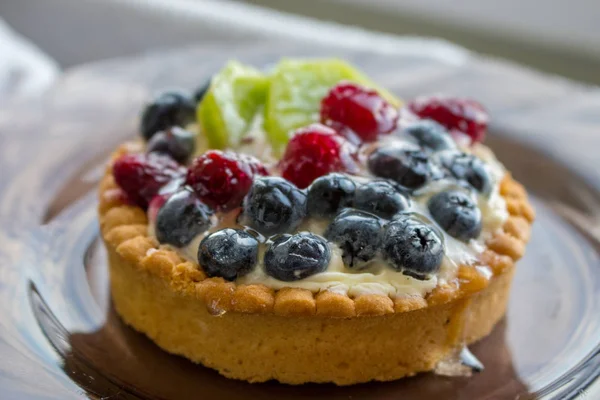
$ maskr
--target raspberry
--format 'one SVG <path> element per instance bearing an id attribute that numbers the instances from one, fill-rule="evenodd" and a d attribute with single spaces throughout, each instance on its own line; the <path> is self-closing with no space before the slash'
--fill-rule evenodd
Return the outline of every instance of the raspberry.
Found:
<path id="1" fill-rule="evenodd" d="M 363 141 L 361 137 L 354 131 L 348 127 L 339 122 L 330 120 L 326 121 L 325 125 L 331 128 L 339 135 L 345 138 L 351 143 L 356 146 L 360 146 Z"/>
<path id="2" fill-rule="evenodd" d="M 378 135 L 390 133 L 396 128 L 398 117 L 398 111 L 374 90 L 363 87 L 354 83 L 342 82 L 331 89 L 328 94 L 321 102 L 321 121 L 329 126 L 336 122 L 350 129 L 365 142 L 375 141 Z"/>
<path id="3" fill-rule="evenodd" d="M 483 141 L 486 131 L 489 119 L 487 112 L 482 105 L 474 100 L 450 97 L 434 96 L 429 97 L 421 97 L 407 104 L 410 110 L 421 118 L 428 118 L 436 121 L 447 128 L 454 136 L 463 133 L 469 136 L 472 143 Z"/>
<path id="4" fill-rule="evenodd" d="M 254 176 L 268 176 L 269 173 L 265 166 L 259 160 L 254 157 L 243 154 L 240 154 L 239 156 L 242 162 L 246 163 L 250 168 Z"/>
<path id="5" fill-rule="evenodd" d="M 255 176 L 268 175 L 267 171 L 260 161 L 250 156 L 238 154 L 230 151 L 224 152 L 216 150 L 210 150 L 195 159 L 189 168 L 187 182 L 194 190 L 204 203 L 215 209 L 226 211 L 238 207 L 249 190 Z"/>
<path id="6" fill-rule="evenodd" d="M 349 142 L 330 128 L 320 124 L 313 124 L 296 131 L 290 140 L 280 163 L 280 167 L 284 178 L 290 181 L 300 188 L 306 188 L 317 178 L 332 172 L 355 172 L 357 167 L 354 159 L 356 148 Z"/>
<path id="7" fill-rule="evenodd" d="M 186 169 L 167 156 L 154 153 L 148 154 L 128 154 L 121 157 L 114 162 L 113 167 L 113 175 L 117 184 L 121 187 L 131 201 L 141 207 L 146 208 L 151 199 L 160 192 L 162 188 L 171 183 L 180 184 L 180 180 L 186 175 Z"/>

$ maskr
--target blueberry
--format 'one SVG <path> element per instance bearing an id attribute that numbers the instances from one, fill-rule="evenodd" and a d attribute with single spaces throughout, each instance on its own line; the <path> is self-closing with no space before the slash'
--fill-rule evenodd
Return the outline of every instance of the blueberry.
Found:
<path id="1" fill-rule="evenodd" d="M 331 242 L 335 243 L 342 251 L 342 258 L 345 265 L 351 268 L 362 268 L 368 264 L 377 254 L 381 246 L 383 227 L 383 223 L 381 219 L 372 214 L 361 211 L 348 209 L 341 212 L 332 222 L 327 229 L 324 236 Z"/>
<path id="2" fill-rule="evenodd" d="M 169 91 L 161 94 L 150 103 L 146 105 L 142 113 L 141 120 L 141 134 L 147 141 L 156 133 L 164 130 L 173 126 L 184 126 L 194 121 L 195 117 L 196 103 L 192 97 L 186 93 L 175 91 Z"/>
<path id="3" fill-rule="evenodd" d="M 175 126 L 164 131 L 158 132 L 150 139 L 147 145 L 147 153 L 154 152 L 165 154 L 169 156 L 179 163 L 184 164 L 188 162 L 195 151 L 196 141 L 196 135 L 193 133 L 179 127 Z"/>
<path id="4" fill-rule="evenodd" d="M 211 79 L 209 79 L 205 82 L 195 90 L 193 94 L 194 99 L 198 104 L 202 100 L 209 89 L 211 83 Z"/>
<path id="5" fill-rule="evenodd" d="M 428 202 L 428 208 L 434 220 L 450 235 L 462 241 L 466 241 L 478 237 L 481 231 L 481 213 L 477 205 L 468 194 L 457 190 L 451 190 L 435 194 Z"/>
<path id="6" fill-rule="evenodd" d="M 427 279 L 439 270 L 444 254 L 444 250 L 441 238 L 432 227 L 410 216 L 402 215 L 397 219 L 389 223 L 386 228 L 383 241 L 383 251 L 384 257 L 396 271 L 400 271 L 404 274 L 422 280 Z"/>
<path id="7" fill-rule="evenodd" d="M 324 238 L 308 232 L 301 232 L 293 235 L 286 234 L 276 237 L 273 242 L 267 250 L 264 257 L 264 264 L 266 273 L 273 278 L 283 281 L 296 281 L 326 270 L 330 260 L 331 254 L 328 244 Z"/>
<path id="8" fill-rule="evenodd" d="M 316 179 L 308 189 L 307 206 L 308 212 L 311 216 L 324 217 L 335 215 L 341 209 L 351 205 L 356 187 L 355 182 L 350 178 L 341 174 L 333 173 Z"/>
<path id="9" fill-rule="evenodd" d="M 444 127 L 438 123 L 432 120 L 418 120 L 404 128 L 404 132 L 414 138 L 420 146 L 427 150 L 434 151 L 438 151 L 457 148 L 453 139 Z"/>
<path id="10" fill-rule="evenodd" d="M 213 233 L 204 238 L 200 244 L 198 251 L 198 262 L 209 277 L 221 277 L 229 281 L 232 281 L 252 271 L 257 262 L 258 254 L 258 242 L 256 238 L 243 230 L 227 228 Z"/>
<path id="11" fill-rule="evenodd" d="M 368 161 L 368 167 L 373 174 L 379 177 L 393 180 L 404 187 L 410 189 L 417 189 L 426 184 L 434 172 L 434 167 L 430 161 L 426 153 L 420 150 L 392 147 L 380 147 L 370 154 Z"/>
<path id="12" fill-rule="evenodd" d="M 248 193 L 244 199 L 243 205 L 244 211 L 244 217 L 250 226 L 263 234 L 268 235 L 290 231 L 296 228 L 301 222 L 306 215 L 306 193 L 298 188 L 290 182 L 280 177 L 263 177 L 255 179 Z"/>
<path id="13" fill-rule="evenodd" d="M 483 161 L 472 155 L 461 152 L 446 152 L 440 156 L 442 165 L 449 171 L 454 178 L 466 182 L 482 194 L 487 195 L 491 193 L 492 187 L 492 181 L 490 176 Z"/>
<path id="14" fill-rule="evenodd" d="M 190 243 L 195 237 L 208 229 L 211 224 L 211 211 L 205 204 L 201 202 L 191 190 L 184 188 L 170 196 L 158 211 L 156 218 L 155 234 L 160 243 L 166 243 L 178 247 L 183 247 Z"/>
<path id="15" fill-rule="evenodd" d="M 356 190 L 353 204 L 355 208 L 374 214 L 383 218 L 389 219 L 398 213 L 408 208 L 410 204 L 408 199 L 395 185 L 388 181 L 382 180 L 374 180 L 359 186 Z"/>

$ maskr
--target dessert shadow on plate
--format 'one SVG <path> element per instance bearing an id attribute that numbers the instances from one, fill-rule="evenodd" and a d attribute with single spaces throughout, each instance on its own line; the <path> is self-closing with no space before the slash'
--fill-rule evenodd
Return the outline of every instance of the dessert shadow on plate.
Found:
<path id="1" fill-rule="evenodd" d="M 569 180 L 583 192 L 598 195 L 569 171 L 537 152 L 491 134 L 491 145 L 511 169 L 532 189 L 538 216 L 529 252 L 522 261 L 514 282 L 507 316 L 488 337 L 472 346 L 471 350 L 485 364 L 485 370 L 469 378 L 441 377 L 428 373 L 395 382 L 362 384 L 348 387 L 338 387 L 329 384 L 283 385 L 273 382 L 253 384 L 226 379 L 209 369 L 164 352 L 143 335 L 124 325 L 110 305 L 106 259 L 99 240 L 95 219 L 93 194 L 74 204 L 67 200 L 50 215 L 49 227 L 67 225 L 55 248 L 59 251 L 68 241 L 70 254 L 61 255 L 75 261 L 58 265 L 54 259 L 55 272 L 71 278 L 56 283 L 63 290 L 50 294 L 43 289 L 49 282 L 31 278 L 30 299 L 38 323 L 63 360 L 60 367 L 84 390 L 99 396 L 117 395 L 123 398 L 192 398 L 200 392 L 207 398 L 302 398 L 308 395 L 326 398 L 386 398 L 401 396 L 405 398 L 522 398 L 550 396 L 586 386 L 594 377 L 590 373 L 598 361 L 594 332 L 599 330 L 594 301 L 599 295 L 600 274 L 596 266 L 599 247 L 588 234 L 591 227 L 572 222 L 556 214 L 566 207 L 571 211 L 565 218 L 572 218 L 573 212 L 590 213 L 579 200 L 557 187 L 554 175 Z M 55 315 L 65 315 L 64 304 L 84 304 L 71 311 L 77 317 L 65 322 Z M 545 165 L 543 180 L 538 173 L 527 176 L 529 162 Z M 557 363 L 570 367 L 556 369 Z"/>

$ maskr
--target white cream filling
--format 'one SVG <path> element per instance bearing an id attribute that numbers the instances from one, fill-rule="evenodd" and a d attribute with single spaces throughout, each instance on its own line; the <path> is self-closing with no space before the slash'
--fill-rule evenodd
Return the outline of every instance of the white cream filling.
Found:
<path id="1" fill-rule="evenodd" d="M 259 264 L 250 274 L 238 279 L 239 284 L 263 284 L 276 289 L 287 287 L 307 289 L 313 292 L 328 290 L 341 294 L 346 294 L 350 296 L 357 296 L 363 294 L 382 294 L 391 296 L 406 295 L 421 296 L 436 287 L 438 278 L 435 276 L 427 280 L 418 280 L 395 271 L 381 261 L 372 263 L 369 268 L 378 272 L 352 272 L 343 265 L 341 250 L 331 243 L 331 259 L 327 271 L 315 274 L 299 281 L 285 282 L 272 278 L 265 273 L 261 257 Z"/>
<path id="2" fill-rule="evenodd" d="M 419 196 L 411 199 L 411 207 L 409 211 L 420 214 L 429 220 L 428 222 L 437 227 L 443 238 L 445 253 L 439 272 L 427 280 L 419 280 L 405 275 L 394 270 L 381 260 L 374 260 L 365 271 L 352 271 L 344 266 L 341 256 L 341 250 L 331 243 L 331 259 L 327 270 L 297 281 L 287 282 L 275 279 L 266 274 L 263 262 L 263 257 L 266 245 L 261 243 L 258 263 L 252 272 L 240 278 L 235 282 L 242 284 L 262 284 L 277 289 L 288 287 L 307 289 L 313 292 L 327 290 L 351 296 L 358 296 L 364 294 L 376 294 L 393 296 L 424 296 L 438 285 L 451 281 L 456 277 L 458 266 L 473 263 L 478 255 L 485 249 L 484 242 L 501 228 L 508 216 L 505 202 L 499 192 L 500 182 L 505 173 L 504 167 L 499 163 L 489 148 L 479 143 L 469 148 L 461 148 L 461 150 L 475 155 L 485 162 L 493 182 L 493 188 L 489 198 L 477 194 L 477 201 L 482 214 L 482 233 L 478 238 L 466 243 L 459 241 L 445 233 L 434 221 L 427 208 L 427 201 L 430 196 L 447 188 L 455 186 L 454 182 L 446 180 L 435 181 L 418 191 Z M 186 258 L 198 264 L 197 253 L 201 240 L 209 233 L 228 227 L 240 227 L 232 221 L 215 225 L 208 231 L 198 236 L 186 247 L 177 250 Z M 308 231 L 322 235 L 326 228 L 328 221 L 309 219 L 302 223 L 297 231 Z M 263 154 L 267 154 L 266 160 L 271 160 L 270 152 L 265 149 L 264 141 L 258 136 L 255 140 L 249 143 L 251 148 L 257 147 L 263 149 Z M 149 225 L 149 234 L 154 236 L 154 220 Z M 403 145 L 402 140 L 397 138 L 396 144 Z M 489 274 L 487 270 L 481 270 L 485 274 Z M 361 181 L 366 178 L 356 177 Z"/>

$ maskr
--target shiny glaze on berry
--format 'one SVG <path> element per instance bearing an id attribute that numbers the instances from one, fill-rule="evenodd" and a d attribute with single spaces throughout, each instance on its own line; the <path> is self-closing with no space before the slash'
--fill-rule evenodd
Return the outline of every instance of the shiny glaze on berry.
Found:
<path id="1" fill-rule="evenodd" d="M 258 256 L 258 242 L 256 238 L 247 232 L 237 229 L 226 228 L 212 233 L 203 239 L 198 250 L 198 262 L 209 277 L 220 277 L 229 281 L 233 281 L 238 278 L 247 274 L 253 269 L 257 262 Z"/>
<path id="2" fill-rule="evenodd" d="M 255 176 L 267 174 L 266 168 L 256 159 L 246 155 L 242 155 L 229 151 L 210 150 L 193 160 L 187 175 L 187 184 L 191 186 L 198 195 L 201 200 L 213 208 L 219 210 L 226 211 L 240 206 L 244 197 L 249 190 Z"/>
<path id="3" fill-rule="evenodd" d="M 454 97 L 442 96 L 431 96 L 429 97 L 419 97 L 408 104 L 407 108 L 412 112 L 421 118 L 428 118 L 436 121 L 451 131 L 457 131 L 468 135 L 472 142 L 482 142 L 485 136 L 489 120 L 489 117 L 484 107 L 479 103 L 474 100 Z"/>
<path id="4" fill-rule="evenodd" d="M 376 91 L 351 82 L 342 82 L 332 88 L 322 101 L 320 113 L 322 123 L 337 123 L 340 127 L 349 129 L 357 135 L 363 142 L 371 142 L 376 140 L 379 135 L 391 133 L 396 127 L 398 119 L 398 111 L 381 96 Z"/>
<path id="5" fill-rule="evenodd" d="M 161 191 L 161 189 L 172 182 L 181 181 L 187 172 L 185 168 L 181 166 L 168 156 L 154 153 L 148 154 L 127 154 L 122 156 L 114 162 L 112 169 L 114 178 L 117 183 L 134 203 L 145 209 L 150 201 Z"/>
<path id="6" fill-rule="evenodd" d="M 203 203 L 190 188 L 185 188 L 169 196 L 156 214 L 155 231 L 156 237 L 160 243 L 170 244 L 176 247 L 182 247 L 187 245 L 198 235 L 206 231 L 211 225 L 211 219 L 212 211 Z"/>
<path id="7" fill-rule="evenodd" d="M 356 148 L 348 141 L 330 128 L 320 124 L 313 124 L 295 131 L 288 144 L 286 150 L 279 164 L 283 178 L 287 179 L 300 188 L 306 188 L 317 178 L 332 172 L 356 172 L 358 169 L 355 158 Z"/>
<path id="8" fill-rule="evenodd" d="M 262 177 L 255 180 L 247 195 L 244 199 L 242 221 L 265 236 L 280 233 L 289 232 L 297 228 L 306 215 L 306 193 L 298 188 L 290 182 L 280 177 Z"/>
<path id="9" fill-rule="evenodd" d="M 142 112 L 140 126 L 141 133 L 144 139 L 148 140 L 156 133 L 174 126 L 184 126 L 195 121 L 196 102 L 188 93 L 181 91 L 168 91 L 160 94 L 154 99 L 146 105 Z"/>
<path id="10" fill-rule="evenodd" d="M 439 270 L 444 254 L 444 247 L 441 239 L 432 226 L 424 223 L 410 216 L 403 215 L 386 225 L 383 247 L 384 256 L 393 268 L 404 273 L 406 275 L 422 280 L 427 279 Z"/>
<path id="11" fill-rule="evenodd" d="M 324 238 L 309 232 L 300 232 L 293 235 L 284 234 L 275 238 L 267 250 L 264 258 L 265 270 L 268 275 L 282 281 L 296 281 L 326 270 L 331 257 L 331 253 L 328 243 Z"/>
<path id="12" fill-rule="evenodd" d="M 155 133 L 149 141 L 145 150 L 149 153 L 157 153 L 164 154 L 169 156 L 179 163 L 186 164 L 194 153 L 196 146 L 196 134 L 176 126 L 174 126 L 163 131 Z"/>

